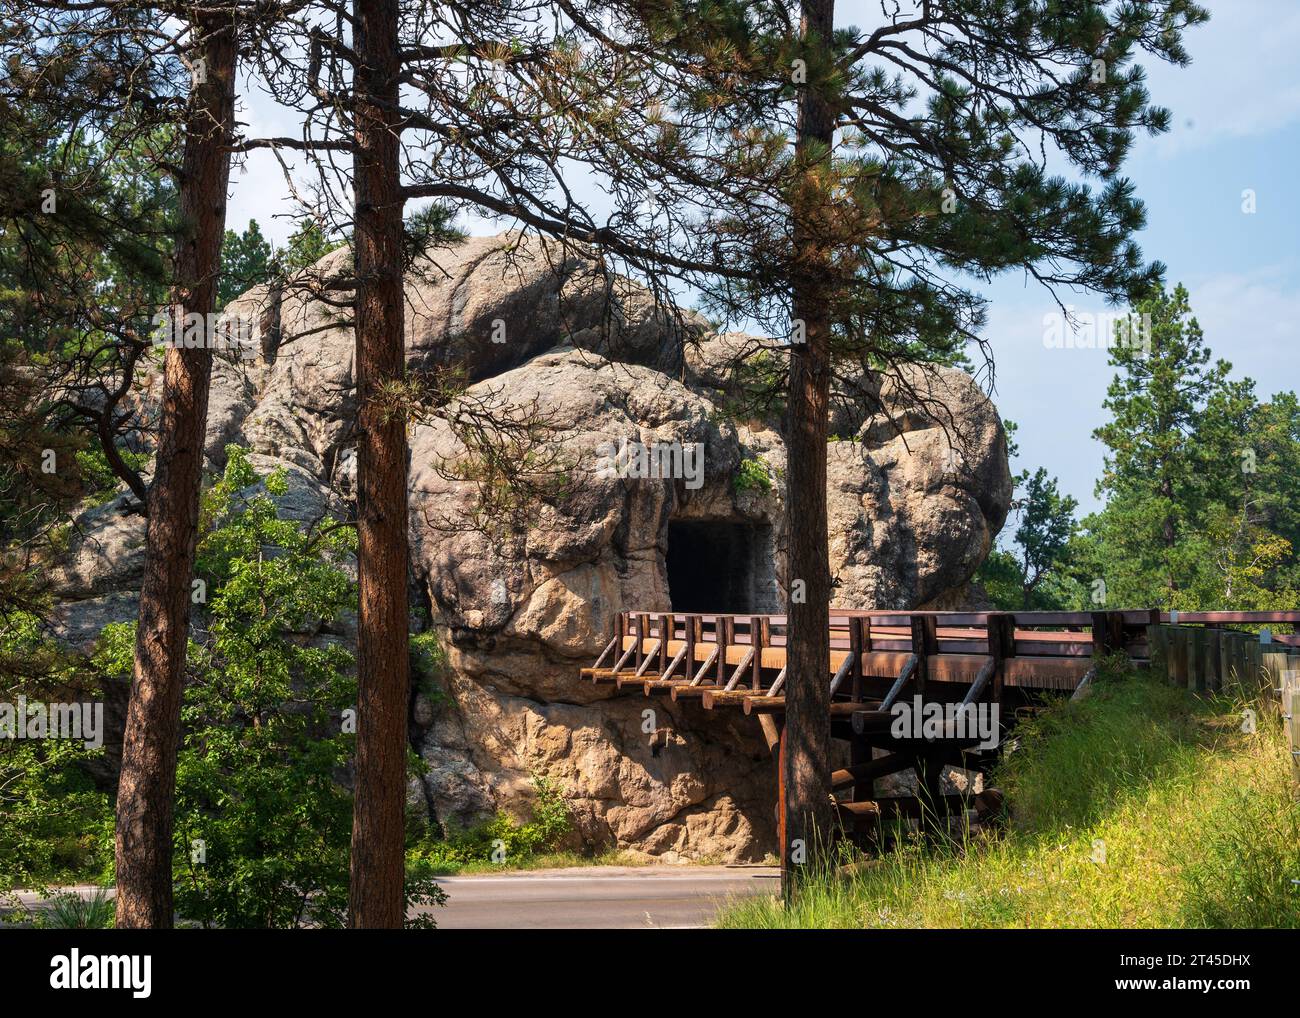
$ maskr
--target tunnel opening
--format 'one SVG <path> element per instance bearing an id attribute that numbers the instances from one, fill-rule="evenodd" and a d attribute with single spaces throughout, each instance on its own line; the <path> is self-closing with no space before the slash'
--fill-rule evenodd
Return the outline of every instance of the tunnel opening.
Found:
<path id="1" fill-rule="evenodd" d="M 770 569 L 764 568 L 768 553 L 770 528 L 731 521 L 682 520 L 669 522 L 666 562 L 670 598 L 673 610 L 679 612 L 737 614 L 771 611 L 769 604 Z"/>

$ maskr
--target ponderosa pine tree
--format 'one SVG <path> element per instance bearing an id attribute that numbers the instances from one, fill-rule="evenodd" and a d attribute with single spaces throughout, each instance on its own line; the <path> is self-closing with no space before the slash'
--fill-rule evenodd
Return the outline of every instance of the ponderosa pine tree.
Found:
<path id="1" fill-rule="evenodd" d="M 531 444 L 540 432 L 525 410 L 488 402 L 465 406 L 456 365 L 418 384 L 404 375 L 403 274 L 429 238 L 445 244 L 447 218 L 462 210 L 516 222 L 551 238 L 556 266 L 569 264 L 574 251 L 611 275 L 607 261 L 631 267 L 661 295 L 666 275 L 703 268 L 675 254 L 636 213 L 661 171 L 652 161 L 675 143 L 661 138 L 642 153 L 650 167 L 641 166 L 625 125 L 634 123 L 658 136 L 644 79 L 610 73 L 619 53 L 589 28 L 608 14 L 608 4 L 556 2 L 427 5 L 385 0 L 351 7 L 323 2 L 283 26 L 285 43 L 262 54 L 263 76 L 278 100 L 303 112 L 302 137 L 244 140 L 236 148 L 285 148 L 303 152 L 320 174 L 312 219 L 353 240 L 351 272 L 309 282 L 356 327 L 359 489 L 357 504 L 361 609 L 358 639 L 358 748 L 350 926 L 391 927 L 401 924 L 407 692 L 406 421 L 453 408 L 447 419 L 492 473 L 494 492 L 518 480 L 520 492 L 537 490 L 519 474 L 532 468 L 532 457 L 508 455 L 519 443 Z M 595 171 L 614 181 L 616 213 L 606 215 L 576 198 L 569 180 Z M 445 213 L 417 214 L 403 234 L 402 206 L 416 199 L 433 199 Z M 494 430 L 513 436 L 499 449 L 481 441 Z M 339 180 L 350 182 L 352 198 L 336 191 Z M 334 115 L 344 107 L 354 112 L 344 125 Z M 609 319 L 618 317 L 611 281 Z"/>
<path id="2" fill-rule="evenodd" d="M 1119 171 L 1137 130 L 1165 130 L 1169 113 L 1149 103 L 1137 53 L 1184 64 L 1183 30 L 1207 17 L 1195 3 L 1054 5 L 924 4 L 889 10 L 867 30 L 836 29 L 832 0 L 809 2 L 794 12 L 788 3 L 604 4 L 598 8 L 561 1 L 553 7 L 592 50 L 525 35 L 508 46 L 486 26 L 496 7 L 446 9 L 412 16 L 431 40 L 402 38 L 403 78 L 425 106 L 403 111 L 402 124 L 422 141 L 403 195 L 461 203 L 591 246 L 658 280 L 674 275 L 696 282 L 728 320 L 765 322 L 786 354 L 787 428 L 793 471 L 787 476 L 790 541 L 785 849 L 798 842 L 810 860 L 831 830 L 826 638 L 829 594 L 824 490 L 827 394 L 833 375 L 851 385 L 932 352 L 947 357 L 962 340 L 979 343 L 984 300 L 961 280 L 1020 270 L 1048 288 L 1086 287 L 1111 300 L 1133 299 L 1159 277 L 1161 266 L 1144 264 L 1132 237 L 1143 223 L 1143 209 Z M 564 159 L 611 176 L 616 209 L 599 221 L 561 184 Z M 449 87 L 446 65 L 469 53 L 495 76 Z M 1048 159 L 1061 159 L 1101 188 L 1049 174 Z M 338 45 L 322 43 L 317 68 L 349 58 Z M 440 43 L 439 26 L 452 30 L 458 46 Z M 532 85 L 503 96 L 501 82 Z"/>
<path id="3" fill-rule="evenodd" d="M 212 352 L 207 344 L 196 348 L 169 347 L 164 354 L 164 377 L 153 478 L 150 484 L 145 559 L 131 696 L 127 716 L 117 802 L 116 926 L 166 928 L 173 924 L 172 827 L 182 688 L 188 638 Z M 190 26 L 193 87 L 186 111 L 180 181 L 180 213 L 183 229 L 174 258 L 174 281 L 168 316 L 174 331 L 197 315 L 204 323 L 214 311 L 231 159 L 237 54 L 236 26 L 229 10 L 218 8 L 199 11 Z"/>
<path id="4" fill-rule="evenodd" d="M 156 28 L 160 11 L 152 5 L 108 1 L 101 5 L 33 3 L 16 16 L 5 39 L 28 101 L 62 97 L 68 122 L 112 140 L 137 121 L 147 130 L 181 135 L 177 188 L 178 227 L 167 282 L 170 292 L 164 314 L 175 339 L 197 320 L 205 343 L 192 347 L 171 346 L 164 355 L 163 385 L 152 479 L 149 486 L 116 453 L 111 434 L 100 438 L 111 467 L 131 486 L 147 513 L 146 549 L 135 665 L 118 788 L 116 867 L 118 892 L 115 905 L 119 927 L 172 925 L 172 819 L 181 688 L 186 653 L 211 354 L 208 318 L 214 306 L 230 161 L 230 134 L 233 126 L 237 20 L 233 4 L 187 5 L 175 13 L 189 27 L 159 47 Z M 106 402 L 99 427 L 111 429 L 132 415 L 114 409 L 134 382 L 135 363 L 149 346 L 150 320 L 116 323 L 118 333 L 95 317 L 99 302 L 91 300 L 83 313 L 109 339 L 89 368 L 118 372 L 112 391 L 101 382 Z M 160 152 L 158 166 L 174 168 L 174 155 Z"/>
<path id="5" fill-rule="evenodd" d="M 1183 582 L 1194 570 L 1198 551 L 1194 539 L 1207 505 L 1205 475 L 1207 461 L 1219 460 L 1219 475 L 1224 467 L 1223 451 L 1206 448 L 1198 437 L 1200 422 L 1208 401 L 1224 391 L 1230 366 L 1221 360 L 1212 361 L 1200 327 L 1191 313 L 1187 291 L 1181 285 L 1168 294 L 1162 289 L 1132 305 L 1131 318 L 1142 336 L 1142 343 L 1117 343 L 1111 350 L 1111 362 L 1118 370 L 1103 405 L 1112 418 L 1094 433 L 1108 450 L 1096 493 L 1107 500 L 1103 529 L 1096 532 L 1106 559 L 1102 577 L 1108 604 L 1144 604 L 1154 595 L 1162 606 L 1172 605 Z"/>
<path id="6" fill-rule="evenodd" d="M 1214 357 L 1192 312 L 1187 291 L 1180 285 L 1171 293 L 1160 290 L 1131 308 L 1130 320 L 1139 323 L 1144 343 L 1112 348 L 1111 363 L 1118 368 L 1104 404 L 1112 419 L 1094 433 L 1108 449 L 1097 493 L 1107 499 L 1104 508 L 1087 520 L 1079 548 L 1085 584 L 1100 581 L 1107 603 L 1124 606 L 1156 604 L 1180 610 L 1281 609 L 1295 601 L 1295 469 L 1300 460 L 1300 426 L 1294 393 L 1277 394 L 1267 403 L 1259 403 L 1253 379 L 1232 379 L 1230 363 Z"/>
<path id="7" fill-rule="evenodd" d="M 707 180 L 710 207 L 693 222 L 697 246 L 734 271 L 704 284 L 714 316 L 735 322 L 759 321 L 789 355 L 787 441 L 792 443 L 787 488 L 790 539 L 784 854 L 813 859 L 831 824 L 826 638 L 829 594 L 824 496 L 826 387 L 833 376 L 849 386 L 965 341 L 980 344 L 985 302 L 967 281 L 1019 270 L 1051 291 L 1080 286 L 1113 301 L 1137 298 L 1161 273 L 1160 265 L 1144 265 L 1132 235 L 1144 224 L 1143 208 L 1120 171 L 1136 132 L 1166 130 L 1170 114 L 1150 102 L 1137 54 L 1186 64 L 1182 33 L 1208 16 L 1193 2 L 992 5 L 985 0 L 885 5 L 872 25 L 836 28 L 833 0 L 811 0 L 798 6 L 782 3 L 661 5 L 640 48 L 624 47 L 675 83 L 668 91 L 690 97 L 684 117 L 696 139 L 696 182 Z M 1050 174 L 1052 162 L 1073 168 L 1080 181 Z"/>

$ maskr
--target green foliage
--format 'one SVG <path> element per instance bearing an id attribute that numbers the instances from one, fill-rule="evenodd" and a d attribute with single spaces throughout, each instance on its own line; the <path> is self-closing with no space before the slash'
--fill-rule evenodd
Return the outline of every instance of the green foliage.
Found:
<path id="1" fill-rule="evenodd" d="M 102 876 L 111 864 L 113 828 L 111 797 L 92 776 L 105 757 L 105 749 L 89 749 L 80 741 L 52 739 L 30 740 L 0 738 L 0 889 L 13 886 L 40 887 L 73 879 Z M 13 704 L 21 694 L 31 702 L 68 699 L 72 690 L 79 700 L 102 700 L 102 693 L 46 635 L 43 608 L 27 610 L 11 606 L 0 613 L 0 700 Z"/>
<path id="2" fill-rule="evenodd" d="M 733 489 L 738 493 L 743 493 L 749 491 L 770 492 L 772 484 L 771 472 L 766 462 L 760 458 L 747 458 L 741 460 L 733 481 Z"/>
<path id="3" fill-rule="evenodd" d="M 563 837 L 573 829 L 570 810 L 559 787 L 542 776 L 536 774 L 533 779 L 535 794 L 532 818 L 521 824 L 501 810 L 490 820 L 469 830 L 447 830 L 441 839 L 420 841 L 408 852 L 408 863 L 432 873 L 454 870 L 467 864 L 494 863 L 507 867 L 520 865 L 539 853 L 555 848 Z"/>
<path id="4" fill-rule="evenodd" d="M 72 891 L 55 895 L 50 904 L 48 916 L 42 924 L 45 928 L 67 930 L 106 929 L 113 927 L 115 906 L 113 899 L 102 889 L 97 889 L 89 896 L 85 897 Z"/>
<path id="5" fill-rule="evenodd" d="M 1041 467 L 1032 474 L 1023 470 L 1013 478 L 1015 490 L 1010 508 L 1019 521 L 1010 550 L 994 548 L 977 571 L 975 579 L 984 589 L 994 607 L 1003 610 L 1058 610 L 1066 607 L 1076 594 L 1074 589 L 1077 585 L 1069 571 L 1073 537 L 1078 527 L 1075 515 L 1078 505 L 1074 497 L 1060 493 L 1057 480 Z M 1003 423 L 1009 461 L 1019 453 L 1015 439 L 1017 424 L 1008 420 Z"/>
<path id="6" fill-rule="evenodd" d="M 1020 564 L 1013 552 L 995 547 L 976 571 L 973 579 L 984 590 L 990 604 L 997 610 L 1008 611 L 1020 610 L 1023 606 L 1023 590 Z"/>
<path id="7" fill-rule="evenodd" d="M 432 630 L 412 635 L 409 639 L 412 677 L 417 690 L 436 703 L 447 698 L 439 682 L 448 670 L 448 659 L 446 650 Z"/>
<path id="8" fill-rule="evenodd" d="M 101 758 L 104 750 L 87 750 L 81 743 L 63 740 L 16 741 L 0 740 L 0 887 L 37 887 L 103 875 L 112 862 L 113 828 L 111 795 L 96 786 L 85 765 L 93 758 Z"/>
<path id="9" fill-rule="evenodd" d="M 224 475 L 204 496 L 196 575 L 206 581 L 211 596 L 201 637 L 191 644 L 188 681 L 182 714 L 184 738 L 178 762 L 176 834 L 177 908 L 184 917 L 206 926 L 249 927 L 342 926 L 345 921 L 352 814 L 351 796 L 340 780 L 350 769 L 355 740 L 341 725 L 342 712 L 354 706 L 356 693 L 352 656 L 340 642 L 303 639 L 321 622 L 355 609 L 355 588 L 344 567 L 355 541 L 349 528 L 308 527 L 279 517 L 273 497 L 286 491 L 283 470 L 259 479 L 242 448 L 231 446 Z M 108 672 L 129 667 L 133 626 L 107 629 L 96 661 Z M 427 880 L 415 879 L 409 887 L 411 902 L 436 903 L 442 893 Z"/>
<path id="10" fill-rule="evenodd" d="M 1104 580 L 1107 605 L 1196 609 L 1285 609 L 1300 605 L 1295 541 L 1300 538 L 1295 509 L 1300 462 L 1300 413 L 1294 393 L 1281 393 L 1265 404 L 1256 399 L 1253 380 L 1232 380 L 1228 362 L 1213 359 L 1182 286 L 1167 294 L 1161 290 L 1135 305 L 1132 314 L 1150 316 L 1149 349 L 1121 346 L 1112 350 L 1112 363 L 1119 369 L 1104 404 L 1112 419 L 1095 433 L 1108 449 L 1098 493 L 1107 498 L 1105 509 L 1084 521 L 1084 532 L 1073 548 L 1074 572 L 1083 581 Z"/>
<path id="11" fill-rule="evenodd" d="M 112 499 L 119 489 L 121 482 L 111 469 L 102 448 L 94 446 L 76 452 L 77 465 L 83 489 L 90 505 L 100 505 Z M 148 466 L 150 456 L 146 453 L 122 449 L 121 455 L 128 466 L 137 471 Z"/>
<path id="12" fill-rule="evenodd" d="M 354 736 L 344 731 L 341 715 L 357 701 L 352 656 L 339 640 L 308 638 L 322 624 L 356 608 L 356 588 L 346 568 L 356 540 L 350 528 L 327 524 L 307 525 L 280 517 L 274 498 L 288 490 L 283 470 L 259 478 L 243 448 L 231 446 L 224 475 L 203 495 L 196 572 L 210 595 L 189 648 L 177 777 L 176 843 L 177 909 L 185 919 L 212 927 L 342 926 L 346 913 L 352 805 L 346 781 L 352 765 Z M 104 750 L 88 751 L 79 743 L 0 741 L 0 882 L 33 887 L 105 873 L 112 861 L 113 820 L 110 796 L 92 781 L 85 763 Z M 47 650 L 37 614 L 0 614 L 0 657 L 42 661 L 45 682 L 65 684 L 75 676 L 71 666 Z M 131 675 L 136 625 L 111 623 L 102 633 L 90 664 L 101 681 L 119 680 Z M 516 852 L 554 836 L 556 820 L 544 795 L 538 820 L 509 836 Z M 416 868 L 408 875 L 408 905 L 437 905 L 445 898 L 427 871 Z M 444 653 L 427 633 L 413 647 L 435 675 Z M 427 915 L 414 924 L 433 924 Z"/>
<path id="13" fill-rule="evenodd" d="M 290 275 L 303 269 L 310 267 L 326 255 L 341 246 L 341 242 L 330 239 L 320 225 L 314 219 L 303 219 L 295 229 L 283 250 L 277 252 L 273 262 L 273 275 Z"/>
<path id="14" fill-rule="evenodd" d="M 939 927 L 1128 928 L 1143 927 L 1296 928 L 1300 922 L 1300 810 L 1290 788 L 1289 747 L 1274 712 L 1252 703 L 1262 723 L 1255 734 L 1241 731 L 1242 702 L 1227 698 L 1206 701 L 1137 673 L 1101 678 L 1090 697 L 1078 702 L 1059 701 L 1019 729 L 994 780 L 1009 804 L 1010 828 L 1004 835 L 986 832 L 957 844 L 934 846 L 909 840 L 849 877 L 828 870 L 807 882 L 791 907 L 769 898 L 747 899 L 723 910 L 722 927 L 875 928 Z"/>
<path id="15" fill-rule="evenodd" d="M 432 246 L 444 246 L 465 239 L 468 234 L 454 225 L 455 210 L 436 202 L 425 206 L 408 216 L 404 222 L 404 243 L 408 263 Z"/>
<path id="16" fill-rule="evenodd" d="M 1122 168 L 1137 133 L 1168 130 L 1170 112 L 1152 103 L 1142 65 L 1149 60 L 1186 63 L 1183 32 L 1209 18 L 1205 9 L 1184 0 L 1142 4 L 1033 4 L 972 1 L 935 5 L 922 20 L 897 23 L 891 43 L 858 26 L 802 35 L 786 4 L 761 2 L 691 5 L 689 16 L 673 5 L 655 15 L 657 54 L 670 47 L 669 71 L 685 68 L 690 121 L 712 128 L 696 179 L 722 178 L 702 196 L 709 211 L 699 233 L 700 251 L 725 245 L 729 266 L 753 270 L 742 283 L 727 276 L 705 285 L 702 307 L 719 322 L 760 321 L 770 336 L 791 336 L 791 290 L 808 302 L 795 315 L 822 318 L 840 377 L 918 361 L 960 364 L 985 323 L 984 299 L 965 282 L 1019 270 L 1056 288 L 1083 287 L 1116 299 L 1133 298 L 1162 275 L 1163 266 L 1145 263 L 1134 241 L 1146 214 Z M 833 141 L 792 112 L 811 95 L 837 112 Z M 896 44 L 915 58 L 887 68 L 881 53 Z M 1091 75 L 1094 60 L 1104 61 L 1105 76 Z"/>
<path id="17" fill-rule="evenodd" d="M 250 220 L 244 232 L 240 235 L 231 230 L 226 230 L 222 247 L 217 299 L 217 309 L 223 308 L 231 301 L 256 285 L 267 282 L 272 276 L 274 252 L 271 245 L 262 234 L 256 220 Z"/>

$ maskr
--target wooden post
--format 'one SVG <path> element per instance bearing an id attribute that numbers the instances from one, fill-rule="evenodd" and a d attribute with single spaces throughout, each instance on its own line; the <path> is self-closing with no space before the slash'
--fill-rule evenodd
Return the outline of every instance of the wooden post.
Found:
<path id="1" fill-rule="evenodd" d="M 1188 681 L 1189 689 L 1194 689 L 1200 693 L 1206 690 L 1205 671 L 1205 631 L 1201 626 L 1190 627 L 1188 644 L 1189 650 L 1189 666 Z"/>
<path id="2" fill-rule="evenodd" d="M 1275 692 L 1270 695 L 1285 701 L 1287 684 L 1285 680 L 1286 673 L 1289 669 L 1289 656 L 1285 651 L 1273 650 L 1267 650 L 1262 653 L 1262 667 L 1265 678 L 1271 690 L 1282 690 L 1281 695 Z"/>
<path id="3" fill-rule="evenodd" d="M 849 636 L 851 664 L 849 675 L 851 682 L 851 697 L 853 702 L 861 702 L 862 698 L 863 677 L 861 666 L 862 644 L 862 629 L 859 618 L 849 615 Z"/>
<path id="4" fill-rule="evenodd" d="M 686 659 L 687 663 L 687 679 L 693 677 L 695 673 L 696 661 L 696 647 L 699 633 L 700 619 L 698 615 L 689 615 L 685 617 L 685 629 L 684 636 L 687 647 Z"/>
<path id="5" fill-rule="evenodd" d="M 1109 644 L 1109 629 L 1105 612 L 1093 612 L 1092 617 L 1093 659 L 1104 657 L 1111 648 Z"/>
<path id="6" fill-rule="evenodd" d="M 931 837 L 938 830 L 946 809 L 942 791 L 942 773 L 944 765 L 942 754 L 932 751 L 918 757 L 919 783 L 919 796 L 922 806 L 922 827 Z"/>
<path id="7" fill-rule="evenodd" d="M 1216 628 L 1208 627 L 1203 630 L 1205 646 L 1204 664 L 1206 688 L 1212 691 L 1220 690 L 1223 685 L 1220 669 L 1220 652 L 1221 632 Z"/>
<path id="8" fill-rule="evenodd" d="M 917 694 L 924 696 L 928 678 L 928 658 L 937 652 L 937 628 L 934 616 L 912 615 L 910 618 L 912 651 L 917 660 L 914 676 L 914 684 Z"/>
<path id="9" fill-rule="evenodd" d="M 778 779 L 777 784 L 777 831 L 779 843 L 779 855 L 782 890 L 788 892 L 793 886 L 790 872 L 789 849 L 786 825 L 786 790 L 785 783 L 787 742 L 785 725 L 782 721 L 777 760 Z"/>
<path id="10" fill-rule="evenodd" d="M 751 687 L 756 691 L 762 690 L 761 669 L 762 650 L 765 645 L 765 641 L 762 622 L 758 616 L 750 616 L 750 640 L 753 651 L 753 659 L 751 671 Z"/>
<path id="11" fill-rule="evenodd" d="M 1180 687 L 1188 688 L 1188 641 L 1189 631 L 1186 627 L 1172 626 L 1168 629 L 1171 643 L 1171 658 L 1174 680 Z"/>
<path id="12" fill-rule="evenodd" d="M 639 672 L 643 659 L 643 642 L 645 637 L 646 621 L 646 615 L 643 613 L 638 613 L 635 618 L 635 664 Z"/>
<path id="13" fill-rule="evenodd" d="M 1300 798 L 1300 687 L 1292 684 L 1289 699 L 1289 717 L 1287 727 L 1288 738 L 1287 745 L 1291 762 L 1291 771 L 1293 783 L 1293 792 Z"/>
<path id="14" fill-rule="evenodd" d="M 1127 651 L 1127 631 L 1125 625 L 1124 614 L 1120 612 L 1107 612 L 1108 645 L 1112 651 Z"/>
<path id="15" fill-rule="evenodd" d="M 872 760 L 873 754 L 869 739 L 865 736 L 855 733 L 850 740 L 850 764 L 851 768 L 868 763 Z M 861 777 L 855 779 L 852 789 L 852 802 L 869 802 L 874 800 L 874 780 L 870 777 Z"/>
<path id="16" fill-rule="evenodd" d="M 628 632 L 628 622 L 627 613 L 620 611 L 616 621 L 616 629 L 618 638 L 617 649 L 614 659 L 612 671 L 613 675 L 617 677 L 618 671 L 618 665 L 626 648 L 625 643 Z"/>
<path id="17" fill-rule="evenodd" d="M 1149 661 L 1149 665 L 1152 675 L 1167 681 L 1169 677 L 1168 672 L 1167 652 L 1164 642 L 1164 634 L 1163 627 L 1157 623 L 1147 625 L 1147 634 Z"/>
<path id="18" fill-rule="evenodd" d="M 719 687 L 726 687 L 728 680 L 727 649 L 734 641 L 734 618 L 730 616 L 724 616 L 717 619 L 716 630 L 720 646 L 716 667 L 717 676 L 716 681 Z"/>
<path id="19" fill-rule="evenodd" d="M 1015 656 L 1015 615 L 1003 613 L 990 613 L 987 624 L 987 639 L 988 653 L 994 664 L 992 691 L 992 701 L 999 704 L 1002 702 L 1005 667 L 1005 659 Z"/>

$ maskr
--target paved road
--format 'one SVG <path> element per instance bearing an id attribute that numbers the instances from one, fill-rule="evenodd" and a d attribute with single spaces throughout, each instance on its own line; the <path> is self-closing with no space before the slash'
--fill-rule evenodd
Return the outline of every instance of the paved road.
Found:
<path id="1" fill-rule="evenodd" d="M 436 878 L 450 898 L 446 906 L 432 910 L 441 929 L 675 928 L 708 926 L 720 905 L 730 898 L 755 894 L 776 894 L 779 889 L 779 871 L 774 867 L 750 866 L 655 866 L 639 867 L 600 866 Z M 44 907 L 39 895 L 24 891 L 17 896 L 29 907 Z M 61 888 L 87 897 L 95 891 L 93 887 Z"/>
<path id="2" fill-rule="evenodd" d="M 523 929 L 588 928 L 608 929 L 697 927 L 709 925 L 719 905 L 732 897 L 755 894 L 772 894 L 778 892 L 778 871 L 772 867 L 586 867 L 507 874 L 442 877 L 438 881 L 450 897 L 447 906 L 435 910 L 437 925 L 443 929 L 519 928 Z"/>

